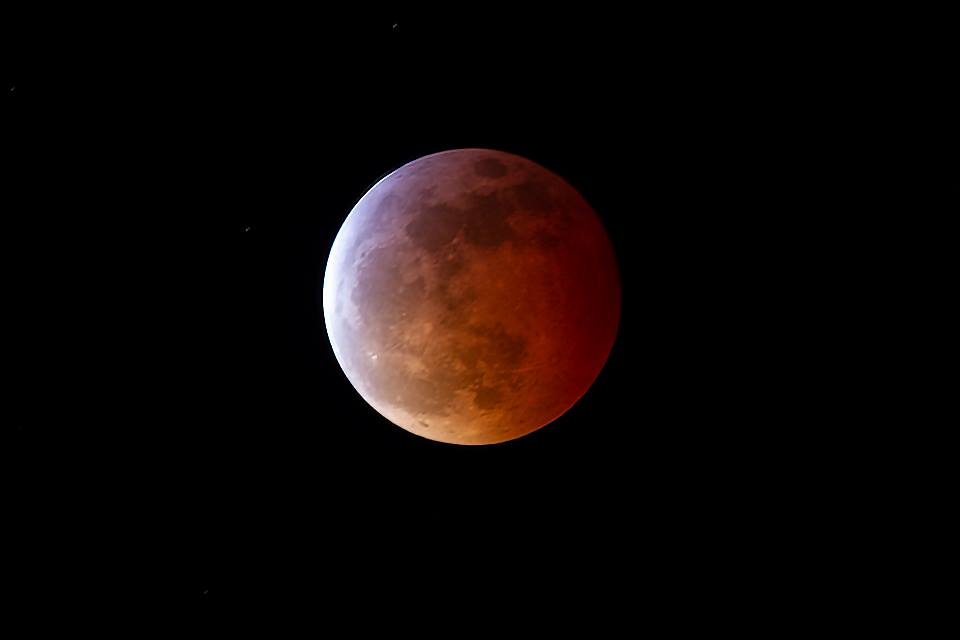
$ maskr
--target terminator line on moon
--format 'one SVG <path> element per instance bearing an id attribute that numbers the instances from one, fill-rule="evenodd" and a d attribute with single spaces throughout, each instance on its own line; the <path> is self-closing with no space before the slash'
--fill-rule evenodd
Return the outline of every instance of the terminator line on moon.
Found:
<path id="1" fill-rule="evenodd" d="M 322 297 L 326 327 L 336 358 L 354 388 L 381 415 L 412 433 L 441 442 L 472 445 L 497 443 L 521 437 L 557 419 L 582 397 L 602 369 L 615 340 L 620 310 L 620 285 L 613 248 L 595 212 L 570 185 L 544 168 L 522 157 L 492 150 L 462 149 L 435 154 L 410 162 L 379 181 L 356 203 L 336 237 L 325 269 Z"/>

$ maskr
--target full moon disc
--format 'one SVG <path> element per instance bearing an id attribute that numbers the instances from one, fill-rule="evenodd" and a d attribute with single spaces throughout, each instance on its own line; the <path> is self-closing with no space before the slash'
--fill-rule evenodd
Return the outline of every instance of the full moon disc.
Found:
<path id="1" fill-rule="evenodd" d="M 476 445 L 503 442 L 533 432 L 560 417 L 586 393 L 604 365 L 615 339 L 620 311 L 620 285 L 613 248 L 595 212 L 569 184 L 543 167 L 516 155 L 484 149 L 458 149 L 423 157 L 407 164 L 382 179 L 363 196 L 348 215 L 332 246 L 323 281 L 323 307 L 327 332 L 336 357 L 351 384 L 370 405 L 390 421 L 414 434 L 448 443 Z"/>

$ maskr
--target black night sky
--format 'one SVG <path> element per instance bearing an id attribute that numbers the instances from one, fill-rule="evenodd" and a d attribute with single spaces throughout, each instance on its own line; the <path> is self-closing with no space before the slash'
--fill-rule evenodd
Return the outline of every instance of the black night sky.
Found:
<path id="1" fill-rule="evenodd" d="M 774 597 L 762 587 L 807 553 L 780 533 L 800 527 L 781 507 L 804 481 L 783 471 L 797 463 L 803 411 L 788 402 L 774 363 L 783 356 L 777 322 L 797 310 L 774 296 L 787 276 L 764 269 L 787 241 L 800 200 L 783 201 L 776 148 L 804 136 L 804 123 L 779 111 L 796 98 L 772 79 L 794 72 L 788 55 L 772 55 L 779 25 L 748 39 L 717 24 L 740 24 L 736 15 L 648 9 L 622 16 L 423 15 L 403 10 L 347 20 L 315 11 L 92 15 L 76 8 L 55 25 L 27 20 L 6 52 L 15 63 L 3 89 L 4 223 L 7 413 L 2 452 L 17 602 L 81 601 L 195 612 L 234 622 L 238 611 L 284 611 L 294 618 L 366 620 L 393 606 L 414 624 L 434 607 L 479 623 L 511 611 L 602 626 L 660 618 L 697 626 Z M 345 215 L 377 178 L 422 155 L 457 147 L 489 147 L 528 157 L 564 177 L 595 207 L 614 242 L 622 275 L 623 305 L 619 335 L 606 367 L 587 395 L 561 419 L 526 438 L 492 447 L 458 447 L 420 439 L 388 423 L 359 397 L 340 370 L 327 341 L 318 297 L 327 253 Z M 731 610 L 730 592 L 749 594 Z"/>

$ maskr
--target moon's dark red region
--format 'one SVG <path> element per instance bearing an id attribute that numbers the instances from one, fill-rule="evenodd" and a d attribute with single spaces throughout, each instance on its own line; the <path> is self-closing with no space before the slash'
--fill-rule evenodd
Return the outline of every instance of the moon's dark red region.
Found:
<path id="1" fill-rule="evenodd" d="M 522 157 L 492 150 L 460 149 L 427 156 L 409 163 L 383 178 L 360 199 L 344 222 L 331 249 L 323 284 L 323 305 L 326 327 L 336 358 L 353 386 L 384 417 L 414 434 L 442 442 L 473 445 L 497 443 L 521 437 L 557 419 L 581 398 L 599 374 L 614 343 L 620 312 L 620 286 L 613 248 L 595 212 L 569 184 L 548 170 Z"/>

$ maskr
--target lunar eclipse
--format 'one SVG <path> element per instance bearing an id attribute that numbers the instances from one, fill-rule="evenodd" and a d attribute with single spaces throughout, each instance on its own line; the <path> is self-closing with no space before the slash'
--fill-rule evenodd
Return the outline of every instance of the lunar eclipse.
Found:
<path id="1" fill-rule="evenodd" d="M 586 392 L 601 371 L 615 340 L 620 310 L 620 285 L 614 251 L 599 218 L 582 196 L 563 179 L 528 159 L 502 152 L 482 149 L 456 149 L 416 159 L 383 178 L 358 201 L 343 223 L 330 252 L 323 281 L 322 300 L 326 328 L 335 356 L 352 385 L 373 408 L 399 427 L 432 440 L 465 445 L 493 444 L 518 438 L 547 425 L 569 410 Z"/>

